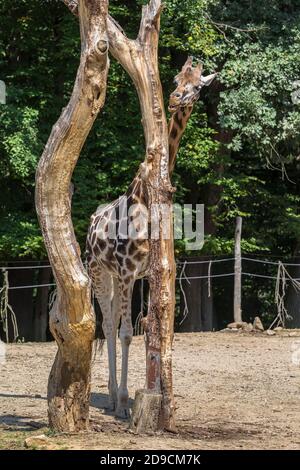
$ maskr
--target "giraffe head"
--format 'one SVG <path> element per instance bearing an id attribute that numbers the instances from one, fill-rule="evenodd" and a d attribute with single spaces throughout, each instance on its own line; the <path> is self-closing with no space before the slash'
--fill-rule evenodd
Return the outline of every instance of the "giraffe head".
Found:
<path id="1" fill-rule="evenodd" d="M 193 63 L 193 58 L 189 56 L 180 73 L 175 77 L 174 81 L 177 87 L 170 96 L 169 105 L 168 110 L 172 113 L 176 112 L 180 108 L 190 106 L 192 106 L 199 98 L 202 87 L 210 85 L 217 74 L 215 73 L 204 77 L 202 74 L 203 67 L 200 61 L 194 68 Z"/>

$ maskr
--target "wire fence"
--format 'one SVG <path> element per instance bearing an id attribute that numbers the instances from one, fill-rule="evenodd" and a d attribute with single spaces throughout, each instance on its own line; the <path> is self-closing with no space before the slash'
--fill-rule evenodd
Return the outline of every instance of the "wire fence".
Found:
<path id="1" fill-rule="evenodd" d="M 195 276 L 185 276 L 185 280 L 210 279 L 235 276 L 235 272 L 212 274 L 211 271 L 212 264 L 231 262 L 237 259 L 233 257 L 228 258 L 199 260 L 190 261 L 186 260 L 182 261 L 178 259 L 177 266 L 179 268 L 184 265 L 200 265 L 207 264 L 210 268 L 207 275 Z M 272 261 L 264 259 L 262 260 L 243 256 L 241 261 L 246 261 L 254 263 L 279 267 L 281 265 L 285 267 L 300 267 L 300 263 L 292 263 L 277 261 Z M 0 266 L 1 272 L 9 271 L 51 268 L 50 264 L 44 265 L 18 266 Z M 27 289 L 33 289 L 45 287 L 51 287 L 55 286 L 55 282 L 50 284 L 41 284 L 17 286 L 9 286 L 8 290 Z M 242 275 L 250 277 L 273 280 L 277 280 L 277 276 L 273 276 L 265 274 L 253 273 L 242 271 Z M 300 281 L 300 278 L 295 278 L 289 277 L 288 281 Z M 180 276 L 175 278 L 180 281 Z"/>
<path id="2" fill-rule="evenodd" d="M 277 269 L 277 275 L 272 275 L 264 273 L 254 272 L 242 271 L 243 276 L 276 281 L 275 286 L 275 302 L 277 306 L 277 315 L 271 325 L 277 324 L 285 325 L 285 320 L 289 318 L 284 302 L 287 284 L 290 283 L 297 292 L 300 293 L 300 278 L 293 278 L 286 268 L 300 267 L 300 263 L 284 262 L 280 260 L 272 261 L 265 259 L 259 259 L 246 256 L 242 256 L 241 260 L 247 263 L 252 263 L 258 266 L 265 266 L 273 269 Z M 186 296 L 187 292 L 183 285 L 183 280 L 189 284 L 194 280 L 207 280 L 208 298 L 211 294 L 212 280 L 233 277 L 235 276 L 235 272 L 230 272 L 212 273 L 212 269 L 214 265 L 223 266 L 224 263 L 231 263 L 236 261 L 236 257 L 229 257 L 217 258 L 211 257 L 210 259 L 188 260 L 177 260 L 177 268 L 178 272 L 176 279 L 179 283 L 180 290 L 183 298 L 184 309 L 181 324 L 183 323 L 189 314 Z M 23 289 L 56 288 L 56 282 L 27 285 L 10 285 L 8 275 L 10 271 L 25 270 L 30 270 L 51 269 L 49 262 L 45 261 L 46 264 L 39 264 L 35 263 L 31 264 L 10 266 L 7 264 L 16 264 L 12 262 L 5 262 L 6 266 L 0 266 L 3 276 L 3 284 L 0 288 L 0 321 L 2 321 L 7 336 L 8 334 L 8 316 L 10 315 L 14 330 L 14 339 L 18 338 L 18 332 L 16 316 L 8 301 L 8 295 L 9 291 L 14 291 Z M 190 265 L 199 266 L 207 265 L 207 274 L 193 276 L 188 276 L 185 271 L 186 267 Z M 141 332 L 141 328 L 144 307 L 143 280 L 141 281 L 141 311 L 136 321 L 135 330 Z M 53 290 L 49 304 L 49 309 L 52 305 L 55 297 L 55 290 Z"/>

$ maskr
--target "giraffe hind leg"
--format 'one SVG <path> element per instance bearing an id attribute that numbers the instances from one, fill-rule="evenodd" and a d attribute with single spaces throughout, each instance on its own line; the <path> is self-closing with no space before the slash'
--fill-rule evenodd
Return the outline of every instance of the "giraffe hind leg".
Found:
<path id="1" fill-rule="evenodd" d="M 128 285 L 119 282 L 119 305 L 121 316 L 120 338 L 122 353 L 122 364 L 120 385 L 118 391 L 118 399 L 116 412 L 116 416 L 123 418 L 129 418 L 130 414 L 129 410 L 127 381 L 128 375 L 128 370 L 129 348 L 132 340 L 133 332 L 131 313 L 131 301 L 134 282 L 133 278 Z"/>
<path id="2" fill-rule="evenodd" d="M 118 387 L 116 375 L 116 345 L 117 329 L 118 325 L 116 320 L 113 315 L 112 306 L 114 295 L 114 285 L 112 276 L 99 268 L 96 275 L 94 272 L 91 276 L 94 291 L 102 313 L 103 319 L 102 328 L 103 326 L 103 332 L 107 341 L 109 368 L 109 380 L 108 382 L 109 398 L 108 408 L 113 412 L 117 406 L 117 401 Z"/>

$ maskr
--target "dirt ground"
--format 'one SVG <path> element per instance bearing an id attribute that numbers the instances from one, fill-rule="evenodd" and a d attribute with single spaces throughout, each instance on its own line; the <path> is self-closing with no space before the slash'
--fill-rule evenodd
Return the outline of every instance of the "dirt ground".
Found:
<path id="1" fill-rule="evenodd" d="M 177 408 L 178 435 L 166 433 L 156 436 L 136 436 L 128 431 L 128 423 L 114 418 L 105 408 L 107 401 L 107 364 L 106 347 L 101 357 L 97 356 L 93 367 L 91 409 L 91 433 L 77 435 L 53 434 L 47 427 L 47 406 L 46 395 L 47 379 L 56 349 L 55 343 L 42 344 L 34 343 L 11 345 L 7 348 L 6 362 L 0 365 L 0 449 L 23 449 L 25 437 L 45 433 L 54 447 L 61 449 L 220 449 L 300 449 L 300 368 L 296 361 L 300 358 L 300 333 L 285 331 L 274 336 L 236 332 L 226 332 L 195 334 L 176 334 L 174 344 L 174 386 Z M 135 337 L 131 348 L 129 382 L 130 398 L 134 397 L 135 389 L 144 387 L 144 346 L 142 337 Z"/>

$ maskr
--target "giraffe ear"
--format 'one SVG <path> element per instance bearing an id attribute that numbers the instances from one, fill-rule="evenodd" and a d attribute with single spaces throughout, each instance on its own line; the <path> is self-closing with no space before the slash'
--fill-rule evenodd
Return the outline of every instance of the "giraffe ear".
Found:
<path id="1" fill-rule="evenodd" d="M 184 63 L 184 67 L 188 66 L 192 66 L 193 62 L 193 57 L 191 56 L 189 56 L 185 64 Z"/>
<path id="2" fill-rule="evenodd" d="M 191 56 L 189 56 L 182 68 L 182 72 L 185 73 L 190 73 L 192 71 L 193 57 Z"/>
<path id="3" fill-rule="evenodd" d="M 196 67 L 196 68 L 200 73 L 201 75 L 203 68 L 203 63 L 199 61 Z"/>
<path id="4" fill-rule="evenodd" d="M 175 76 L 174 79 L 174 85 L 175 83 L 178 87 L 179 83 L 180 74 L 179 74 Z"/>
<path id="5" fill-rule="evenodd" d="M 217 75 L 217 73 L 213 73 L 215 74 L 211 74 L 205 77 L 203 76 L 201 77 L 201 81 L 204 86 L 209 86 L 215 78 Z"/>

